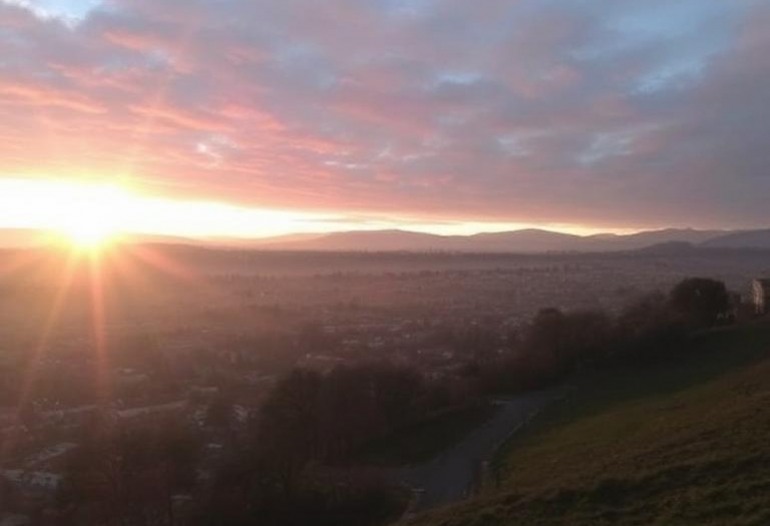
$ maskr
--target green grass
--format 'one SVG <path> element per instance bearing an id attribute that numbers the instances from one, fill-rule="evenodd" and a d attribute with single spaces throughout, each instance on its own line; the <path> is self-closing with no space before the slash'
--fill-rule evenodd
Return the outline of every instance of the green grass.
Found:
<path id="1" fill-rule="evenodd" d="M 497 460 L 501 482 L 498 488 L 489 488 L 477 498 L 415 519 L 414 524 L 451 526 L 466 525 L 589 525 L 618 524 L 641 525 L 770 525 L 770 324 L 762 323 L 709 332 L 694 338 L 685 354 L 672 361 L 651 366 L 629 368 L 583 376 L 570 396 L 550 408 L 527 430 L 508 444 Z"/>
<path id="2" fill-rule="evenodd" d="M 480 426 L 494 415 L 497 408 L 490 403 L 478 403 L 429 418 L 369 444 L 356 455 L 356 462 L 362 464 L 385 466 L 400 466 L 420 463 L 430 460 L 460 441 L 470 432 Z"/>

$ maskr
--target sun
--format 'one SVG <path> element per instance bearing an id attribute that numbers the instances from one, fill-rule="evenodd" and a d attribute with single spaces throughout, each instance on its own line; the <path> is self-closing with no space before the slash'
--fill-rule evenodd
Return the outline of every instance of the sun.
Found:
<path id="1" fill-rule="evenodd" d="M 99 224 L 84 223 L 79 225 L 73 225 L 67 228 L 63 233 L 75 248 L 93 250 L 105 246 L 115 239 L 117 235 L 117 231 Z"/>
<path id="2" fill-rule="evenodd" d="M 60 216 L 56 231 L 74 247 L 81 250 L 94 251 L 105 247 L 115 240 L 121 232 L 123 227 L 126 205 L 125 194 L 118 189 L 110 187 L 79 188 L 77 193 L 69 197 L 66 208 Z"/>
<path id="3" fill-rule="evenodd" d="M 104 248 L 116 240 L 121 230 L 119 225 L 115 223 L 114 218 L 104 210 L 81 210 L 74 213 L 67 223 L 60 226 L 58 230 L 60 234 L 70 245 L 79 250 L 90 251 L 96 251 Z"/>

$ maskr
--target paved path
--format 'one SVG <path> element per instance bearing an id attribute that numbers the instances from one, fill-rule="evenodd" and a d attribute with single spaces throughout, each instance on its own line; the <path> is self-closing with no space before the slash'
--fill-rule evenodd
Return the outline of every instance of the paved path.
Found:
<path id="1" fill-rule="evenodd" d="M 469 494 L 473 487 L 479 480 L 482 464 L 490 459 L 507 438 L 517 431 L 549 402 L 561 396 L 559 391 L 540 391 L 509 399 L 496 400 L 500 406 L 495 415 L 482 426 L 469 434 L 465 439 L 429 462 L 397 469 L 393 475 L 401 482 L 415 490 L 416 499 L 409 511 L 410 514 L 462 499 Z"/>

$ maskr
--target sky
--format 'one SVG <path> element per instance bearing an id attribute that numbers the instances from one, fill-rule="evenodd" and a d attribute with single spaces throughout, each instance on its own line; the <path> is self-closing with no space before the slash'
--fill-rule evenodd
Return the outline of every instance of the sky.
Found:
<path id="1" fill-rule="evenodd" d="M 101 221 L 124 229 L 186 235 L 262 236 L 307 231 L 402 228 L 441 233 L 466 233 L 533 227 L 580 233 L 632 231 L 660 227 L 733 228 L 768 227 L 770 183 L 770 2 L 763 0 L 483 0 L 0 0 L 0 227 L 50 226 L 68 222 Z"/>

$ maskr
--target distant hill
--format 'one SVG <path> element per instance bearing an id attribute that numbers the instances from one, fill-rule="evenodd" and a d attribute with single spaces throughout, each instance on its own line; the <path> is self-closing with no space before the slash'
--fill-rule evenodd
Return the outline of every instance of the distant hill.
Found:
<path id="1" fill-rule="evenodd" d="M 757 230 L 728 233 L 705 241 L 700 245 L 709 248 L 745 248 L 770 249 L 770 228 L 763 230 Z"/>
<path id="2" fill-rule="evenodd" d="M 590 236 L 586 239 L 597 249 L 604 250 L 635 250 L 652 246 L 670 243 L 686 243 L 697 245 L 715 237 L 726 234 L 725 231 L 687 229 L 662 229 L 664 230 L 647 231 L 626 235 L 606 235 Z"/>
<path id="3" fill-rule="evenodd" d="M 243 250 L 256 249 L 275 249 L 285 245 L 309 241 L 317 239 L 326 235 L 317 233 L 300 233 L 298 234 L 293 234 L 254 238 L 225 236 L 216 236 L 201 238 L 188 238 L 186 244 L 200 245 L 210 248 L 219 248 Z"/>
<path id="4" fill-rule="evenodd" d="M 203 239 L 174 236 L 143 234 L 127 234 L 120 237 L 121 243 L 158 243 L 179 244 L 220 248 L 300 251 L 384 252 L 389 251 L 434 252 L 547 253 L 635 251 L 645 249 L 655 252 L 679 253 L 684 250 L 711 249 L 770 249 L 770 230 L 732 231 L 681 229 L 668 229 L 642 232 L 628 235 L 604 234 L 581 236 L 536 229 L 448 236 L 393 229 L 389 230 L 294 234 L 270 238 L 250 239 L 224 237 Z M 42 246 L 50 243 L 54 236 L 44 231 L 28 229 L 0 229 L 0 248 L 17 248 Z"/>
<path id="5" fill-rule="evenodd" d="M 535 229 L 526 229 L 515 231 L 492 233 L 483 233 L 465 236 L 447 236 L 400 230 L 354 231 L 325 234 L 302 240 L 276 240 L 271 243 L 262 243 L 262 247 L 275 249 L 298 250 L 353 251 L 441 251 L 464 252 L 559 252 L 580 250 L 585 240 L 579 236 Z"/>
<path id="6" fill-rule="evenodd" d="M 323 234 L 307 239 L 277 239 L 260 245 L 265 248 L 292 250 L 358 251 L 414 251 L 453 250 L 455 239 L 450 237 L 399 230 L 382 230 L 378 231 L 354 231 Z"/>
<path id="7" fill-rule="evenodd" d="M 714 230 L 670 229 L 642 232 L 628 235 L 604 234 L 581 236 L 536 229 L 492 233 L 482 233 L 465 236 L 445 236 L 400 230 L 356 231 L 310 235 L 302 239 L 292 238 L 275 238 L 252 243 L 251 246 L 268 249 L 285 250 L 356 251 L 441 251 L 464 252 L 516 252 L 520 253 L 632 251 L 653 247 L 657 250 L 680 251 L 686 248 L 691 250 L 701 246 L 708 248 L 722 248 L 723 245 L 709 245 L 710 240 L 726 238 L 734 235 L 746 240 L 739 248 L 765 248 L 762 244 L 752 245 L 751 240 L 762 241 L 762 236 L 751 237 L 752 232 L 730 232 Z M 725 244 L 723 248 L 731 248 Z"/>
<path id="8" fill-rule="evenodd" d="M 578 251 L 586 247 L 585 238 L 579 236 L 536 229 L 525 229 L 516 231 L 493 233 L 482 233 L 468 237 L 464 250 L 499 252 L 561 252 Z"/>
<path id="9" fill-rule="evenodd" d="M 678 255 L 695 252 L 698 250 L 696 246 L 689 242 L 677 241 L 672 241 L 668 242 L 660 243 L 641 248 L 636 250 L 637 253 L 660 255 Z"/>

